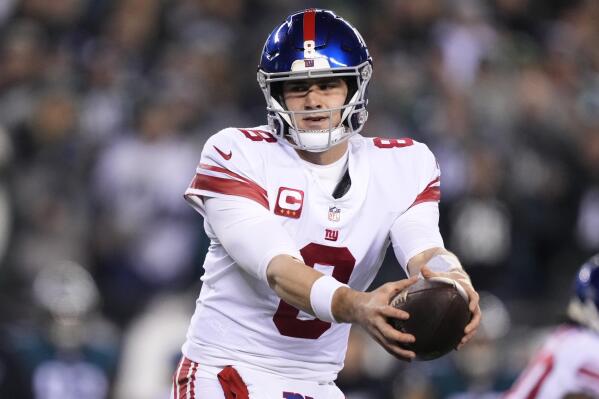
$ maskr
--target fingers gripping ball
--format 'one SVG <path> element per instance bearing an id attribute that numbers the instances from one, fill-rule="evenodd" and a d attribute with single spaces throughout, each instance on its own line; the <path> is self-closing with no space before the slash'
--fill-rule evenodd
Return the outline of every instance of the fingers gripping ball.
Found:
<path id="1" fill-rule="evenodd" d="M 439 277 L 434 277 L 429 279 L 420 279 L 414 284 L 403 290 L 390 301 L 391 305 L 409 313 L 409 320 L 389 319 L 390 324 L 397 330 L 414 335 L 416 339 L 414 343 L 402 345 L 407 349 L 414 351 L 416 355 L 416 360 L 431 360 L 442 356 L 457 347 L 464 334 L 464 329 L 470 320 L 471 314 L 468 308 L 468 295 L 459 284 L 450 279 Z"/>

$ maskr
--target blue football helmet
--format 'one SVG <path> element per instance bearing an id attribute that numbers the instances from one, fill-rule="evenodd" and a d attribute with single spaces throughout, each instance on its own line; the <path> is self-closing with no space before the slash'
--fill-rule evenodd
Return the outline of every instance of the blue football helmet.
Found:
<path id="1" fill-rule="evenodd" d="M 347 22 L 329 10 L 309 9 L 291 15 L 269 35 L 262 52 L 257 78 L 266 100 L 268 124 L 279 139 L 297 149 L 315 152 L 322 152 L 358 133 L 363 127 L 368 115 L 366 108 L 367 103 L 366 89 L 372 73 L 372 61 L 365 43 L 358 31 Z M 342 77 L 348 83 L 348 95 L 344 105 L 338 108 L 334 108 L 293 112 L 286 109 L 285 103 L 282 98 L 282 86 L 285 81 L 331 77 Z M 329 128 L 322 130 L 301 130 L 297 128 L 296 118 L 306 114 L 329 112 Z M 332 126 L 333 112 L 341 112 L 341 123 L 337 126 Z"/>
<path id="2" fill-rule="evenodd" d="M 574 294 L 572 299 L 568 308 L 568 315 L 571 319 L 596 331 L 599 332 L 599 254 L 596 254 L 581 266 L 576 276 L 574 284 Z"/>

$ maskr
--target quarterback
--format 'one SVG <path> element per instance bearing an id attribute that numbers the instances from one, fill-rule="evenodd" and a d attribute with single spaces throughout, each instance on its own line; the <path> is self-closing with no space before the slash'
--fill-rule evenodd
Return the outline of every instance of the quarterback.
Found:
<path id="1" fill-rule="evenodd" d="M 211 244 L 204 263 L 203 284 L 182 350 L 183 355 L 174 376 L 172 398 L 339 399 L 344 397 L 334 382 L 343 364 L 351 324 L 361 325 L 379 344 L 396 357 L 408 361 L 416 355 L 400 346 L 414 340 L 413 336 L 396 331 L 385 321 L 391 317 L 406 319 L 410 315 L 388 305 L 391 297 L 420 278 L 443 276 L 457 280 L 469 294 L 472 321 L 466 326 L 462 345 L 476 332 L 480 319 L 478 296 L 456 256 L 444 249 L 438 226 L 441 172 L 428 146 L 408 138 L 366 138 L 359 134 L 368 118 L 366 89 L 372 74 L 372 60 L 358 31 L 331 11 L 310 9 L 292 15 L 274 29 L 263 47 L 257 79 L 267 104 L 267 124 L 249 128 L 227 128 L 213 135 L 206 143 L 195 175 L 184 197 L 202 216 Z M 410 278 L 388 283 L 371 292 L 364 292 L 374 279 L 388 246 L 392 245 L 398 261 Z"/>

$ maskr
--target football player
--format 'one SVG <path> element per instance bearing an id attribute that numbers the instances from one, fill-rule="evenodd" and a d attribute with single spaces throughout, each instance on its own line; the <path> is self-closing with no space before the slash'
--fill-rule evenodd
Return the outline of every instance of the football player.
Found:
<path id="1" fill-rule="evenodd" d="M 599 397 L 599 254 L 597 254 L 580 267 L 575 278 L 574 291 L 567 310 L 568 322 L 560 326 L 549 337 L 505 397 L 507 399 L 530 398 L 541 398 L 546 399 L 572 397 Z"/>
<path id="2" fill-rule="evenodd" d="M 420 273 L 425 277 L 440 275 L 457 280 L 469 294 L 473 321 L 464 330 L 463 344 L 473 335 L 480 321 L 479 299 L 458 259 L 444 248 L 438 227 L 439 169 L 433 155 L 425 145 L 408 138 L 366 138 L 358 134 L 367 120 L 367 86 L 372 74 L 372 61 L 364 41 L 355 28 L 331 11 L 310 9 L 292 15 L 274 29 L 263 47 L 257 78 L 267 104 L 267 125 L 250 128 L 227 128 L 212 136 L 205 144 L 196 174 L 184 196 L 204 217 L 206 231 L 212 242 L 204 262 L 203 284 L 183 349 L 183 356 L 175 374 L 172 398 L 344 398 L 334 381 L 342 366 L 351 323 L 358 323 L 391 354 L 408 361 L 416 355 L 400 345 L 414 340 L 413 336 L 396 331 L 385 321 L 391 317 L 404 319 L 410 316 L 388 304 L 394 294 L 413 283 Z M 371 292 L 364 292 L 375 277 L 390 243 L 400 264 L 411 278 L 386 284 Z"/>

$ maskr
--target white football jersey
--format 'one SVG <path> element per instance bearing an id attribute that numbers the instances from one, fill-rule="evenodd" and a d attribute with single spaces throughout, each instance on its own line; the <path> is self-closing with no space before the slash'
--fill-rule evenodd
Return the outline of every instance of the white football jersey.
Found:
<path id="1" fill-rule="evenodd" d="M 337 199 L 323 189 L 293 148 L 277 141 L 269 132 L 267 125 L 250 129 L 226 129 L 211 137 L 205 145 L 196 175 L 186 193 L 186 197 L 242 197 L 253 201 L 271 212 L 294 240 L 305 264 L 333 277 L 357 290 L 365 290 L 373 280 L 382 262 L 388 245 L 392 241 L 400 264 L 405 267 L 410 257 L 427 248 L 444 246 L 438 230 L 439 170 L 433 155 L 425 145 L 409 139 L 367 138 L 357 135 L 350 139 L 348 161 L 351 186 L 345 195 Z M 265 281 L 242 270 L 227 253 L 210 227 L 210 220 L 205 220 L 205 228 L 212 241 L 204 263 L 203 285 L 183 350 L 187 357 L 201 364 L 220 366 L 240 364 L 287 377 L 332 382 L 343 365 L 350 325 L 324 322 L 283 302 Z M 433 229 L 412 234 L 404 240 L 398 232 L 394 234 L 393 227 L 406 211 L 421 203 L 421 210 L 428 206 L 435 216 Z M 269 241 L 269 236 L 247 236 L 248 243 Z M 200 200 L 199 211 L 204 214 Z"/>
<path id="2" fill-rule="evenodd" d="M 580 394 L 584 393 L 592 397 L 599 397 L 599 334 L 588 329 L 572 326 L 563 326 L 553 332 L 504 398 L 509 399 L 529 398 L 556 399 L 564 398 L 568 394 Z"/>

